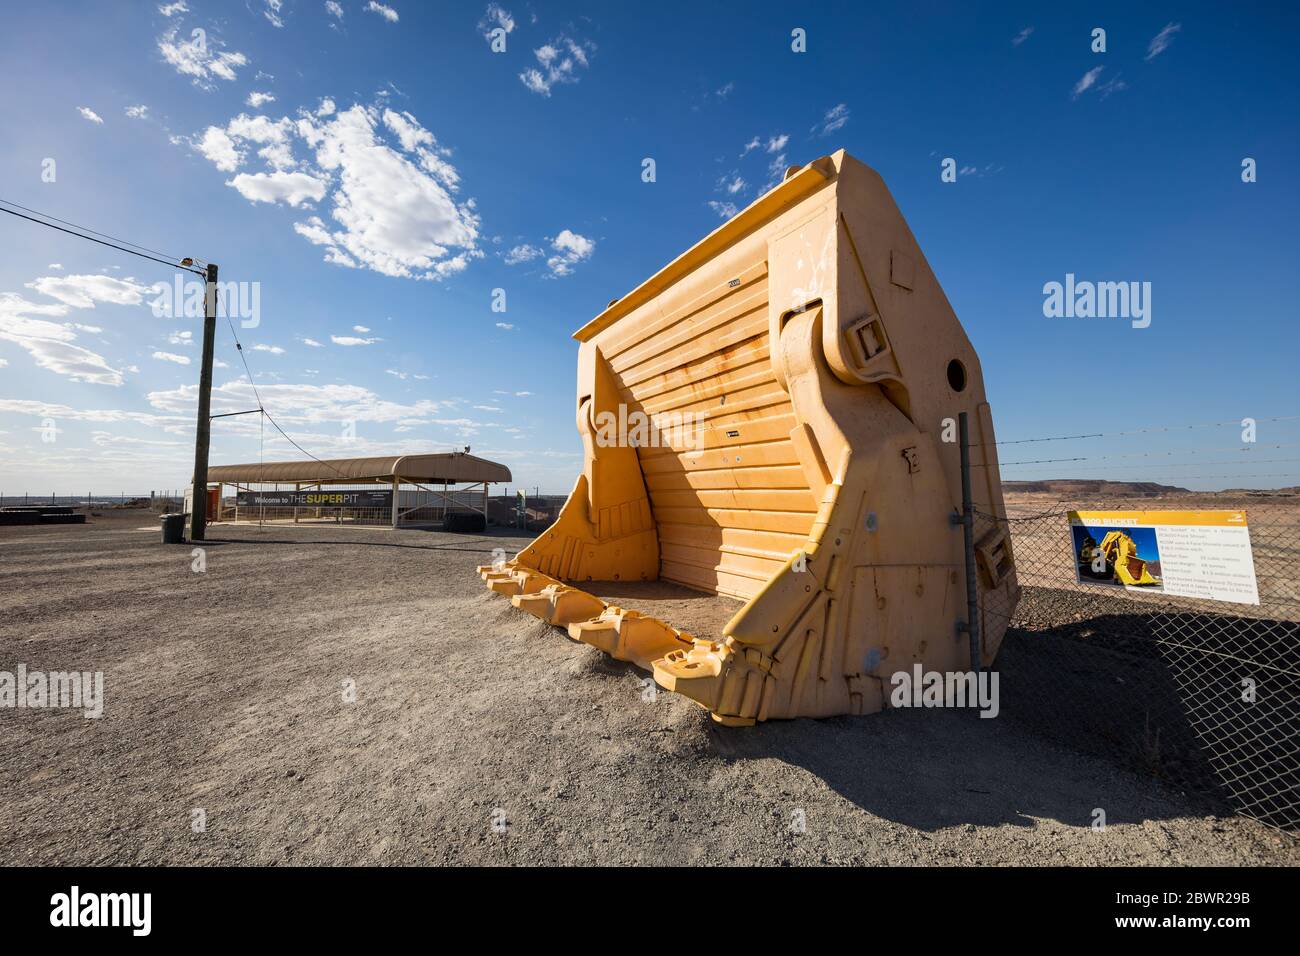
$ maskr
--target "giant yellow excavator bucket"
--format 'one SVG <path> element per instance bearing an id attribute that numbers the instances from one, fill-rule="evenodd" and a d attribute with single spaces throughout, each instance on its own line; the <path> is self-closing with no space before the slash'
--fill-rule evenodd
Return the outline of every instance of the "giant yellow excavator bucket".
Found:
<path id="1" fill-rule="evenodd" d="M 891 675 L 920 663 L 927 672 L 969 669 L 963 533 L 952 517 L 961 511 L 960 451 L 954 422 L 969 412 L 973 499 L 982 510 L 1004 516 L 993 429 L 977 357 L 880 175 L 841 151 L 787 172 L 785 180 L 580 329 L 576 413 L 585 453 L 584 470 L 556 522 L 508 563 L 478 569 L 490 588 L 573 637 L 651 671 L 658 685 L 697 700 L 721 723 L 739 725 L 764 719 L 873 713 L 888 705 Z M 583 582 L 666 580 L 746 602 L 717 636 L 693 636 L 630 608 L 614 606 L 582 589 Z M 981 606 L 998 609 L 979 622 L 982 665 L 993 662 L 1018 593 L 1010 542 L 997 527 L 977 544 Z"/>
<path id="2" fill-rule="evenodd" d="M 1120 531 L 1112 531 L 1107 533 L 1098 547 L 1108 565 L 1112 565 L 1115 577 L 1120 583 L 1129 586 L 1157 585 L 1162 582 L 1150 573 L 1147 562 L 1139 557 L 1136 544 L 1130 536 Z"/>

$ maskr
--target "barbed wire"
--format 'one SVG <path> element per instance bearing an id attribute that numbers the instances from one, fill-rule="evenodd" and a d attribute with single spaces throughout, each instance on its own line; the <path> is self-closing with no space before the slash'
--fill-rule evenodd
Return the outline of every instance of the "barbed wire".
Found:
<path id="1" fill-rule="evenodd" d="M 1236 451 L 1245 454 L 1261 450 L 1273 450 L 1300 447 L 1300 443 L 1275 443 L 1266 445 L 1248 446 L 1235 449 L 1211 448 L 1134 453 L 1111 455 L 1001 462 L 992 462 L 972 465 L 972 467 L 991 467 L 998 465 L 1005 467 L 1024 465 L 1087 461 L 1110 461 L 1149 458 L 1171 457 L 1177 455 L 1218 454 Z M 1236 463 L 1230 461 L 1220 462 L 1169 463 L 1162 463 L 1159 467 L 1169 467 L 1175 464 L 1203 464 Z M 1295 461 L 1300 459 L 1274 459 L 1271 461 Z"/>
<path id="2" fill-rule="evenodd" d="M 1197 430 L 1227 426 L 1242 427 L 1242 420 L 1231 420 L 1187 425 L 1167 426 L 1154 426 L 1114 432 L 1092 433 L 997 441 L 991 442 L 971 443 L 970 447 L 1013 445 L 1054 441 L 1128 437 L 1149 434 Z M 1276 416 L 1251 420 L 1256 424 L 1300 420 L 1300 414 L 1290 416 Z"/>

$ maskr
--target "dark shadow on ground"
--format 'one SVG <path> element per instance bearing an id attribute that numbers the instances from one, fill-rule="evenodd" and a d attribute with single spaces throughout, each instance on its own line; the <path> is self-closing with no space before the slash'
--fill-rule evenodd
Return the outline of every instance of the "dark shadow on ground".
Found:
<path id="1" fill-rule="evenodd" d="M 710 727 L 708 738 L 715 755 L 727 760 L 777 759 L 804 768 L 866 811 L 925 830 L 958 825 L 1029 825 L 1031 817 L 1052 818 L 1071 825 L 1090 825 L 1098 807 L 1112 823 L 1245 811 L 1280 826 L 1286 821 L 1274 811 L 1293 800 L 1278 789 L 1296 787 L 1294 712 L 1273 705 L 1273 713 L 1240 708 L 1240 667 L 1222 667 L 1224 645 L 1244 646 L 1260 622 L 1221 619 L 1213 629 L 1200 620 L 1184 630 L 1199 634 L 1211 672 L 1196 671 L 1200 658 L 1185 652 L 1189 637 L 1179 628 L 1172 638 L 1181 656 L 1169 656 L 1171 619 L 1142 612 L 1086 616 L 1059 626 L 1009 630 L 995 667 L 999 676 L 1000 717 L 982 720 L 974 711 L 890 710 L 871 716 L 770 722 L 749 728 Z M 579 582 L 579 586 L 609 601 L 653 615 L 698 636 L 720 637 L 727 620 L 741 604 L 665 582 Z M 610 674 L 637 673 L 632 665 L 609 660 Z M 1225 767 L 1231 767 L 1233 789 L 1223 787 Z"/>
<path id="2" fill-rule="evenodd" d="M 975 711 L 897 709 L 866 716 L 767 721 L 750 727 L 722 727 L 701 709 L 690 717 L 704 733 L 687 732 L 671 721 L 657 732 L 672 757 L 680 755 L 686 763 L 706 758 L 729 764 L 774 760 L 797 767 L 823 781 L 826 786 L 867 813 L 926 832 L 967 825 L 1032 827 L 1041 819 L 1082 827 L 1093 825 L 1095 809 L 1103 808 L 1108 825 L 1204 815 L 1206 811 L 1149 777 L 1144 778 L 1102 758 L 1076 753 L 1034 734 L 1025 724 L 1005 718 L 981 719 Z M 617 661 L 593 649 L 575 647 L 573 652 L 590 654 L 582 663 L 582 673 L 611 680 L 644 680 L 646 673 L 630 663 Z M 559 640 L 561 629 L 547 628 Z"/>
<path id="3" fill-rule="evenodd" d="M 930 710 L 895 710 L 867 716 L 768 722 L 748 728 L 729 728 L 713 725 L 709 737 L 713 751 L 728 761 L 777 759 L 815 775 L 838 794 L 873 815 L 927 832 L 959 826 L 1034 826 L 1039 818 L 1082 827 L 1092 825 L 1096 808 L 1103 808 L 1107 825 L 1177 818 L 1195 812 L 1174 794 L 1161 791 L 1159 786 L 1090 758 L 1079 757 L 1033 737 L 1021 727 L 1001 719 L 982 720 L 973 712 Z"/>
<path id="4" fill-rule="evenodd" d="M 1157 607 L 1125 613 L 1082 613 L 1066 624 L 1045 624 L 1044 603 L 1064 598 L 1045 589 L 1030 589 L 1023 615 L 1024 626 L 1009 628 L 997 662 L 1006 714 L 1038 735 L 1157 779 L 1185 794 L 1194 806 L 1212 812 L 1238 812 L 1287 829 L 1300 824 L 1300 688 L 1294 675 L 1300 672 L 1300 624 Z M 1250 685 L 1254 700 L 1242 692 Z"/>
<path id="5" fill-rule="evenodd" d="M 1027 814 L 1087 826 L 1096 807 L 1104 809 L 1109 823 L 1238 812 L 1284 829 L 1296 828 L 1298 730 L 1295 681 L 1284 687 L 1277 680 L 1250 705 L 1242 701 L 1242 676 L 1265 681 L 1259 660 L 1276 646 L 1279 622 L 1201 615 L 1190 621 L 1142 613 L 1088 617 L 1053 629 L 1009 630 L 996 663 L 1001 711 L 999 718 L 982 720 L 973 711 L 891 710 L 869 717 L 768 723 L 740 731 L 716 727 L 710 737 L 718 754 L 731 759 L 776 758 L 806 768 L 848 799 L 875 814 L 924 829 L 962 824 L 1023 823 Z M 1291 630 L 1286 657 L 1300 653 L 1295 624 L 1281 624 Z M 1227 656 L 1229 645 L 1245 658 Z"/>

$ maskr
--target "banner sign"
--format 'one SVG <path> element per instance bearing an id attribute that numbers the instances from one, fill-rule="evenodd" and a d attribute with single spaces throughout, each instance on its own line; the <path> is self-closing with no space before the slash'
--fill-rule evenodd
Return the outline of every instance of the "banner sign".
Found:
<path id="1" fill-rule="evenodd" d="M 1256 605 L 1260 604 L 1245 511 L 1075 511 L 1069 513 L 1076 575 L 1079 583 L 1104 584 L 1131 590 Z"/>
<path id="2" fill-rule="evenodd" d="M 393 491 L 348 490 L 336 491 L 313 490 L 309 491 L 239 491 L 237 497 L 240 508 L 264 508 L 385 509 L 392 511 Z"/>

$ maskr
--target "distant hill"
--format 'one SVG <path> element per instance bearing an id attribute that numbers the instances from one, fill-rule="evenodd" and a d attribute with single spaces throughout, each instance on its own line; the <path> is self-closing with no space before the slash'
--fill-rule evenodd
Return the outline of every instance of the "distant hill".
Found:
<path id="1" fill-rule="evenodd" d="M 1110 481 L 1101 479 L 1047 479 L 1030 481 L 1006 481 L 1002 483 L 1004 491 L 1012 492 L 1053 494 L 1062 496 L 1097 495 L 1121 495 L 1186 494 L 1191 493 L 1188 489 L 1151 482 Z"/>

